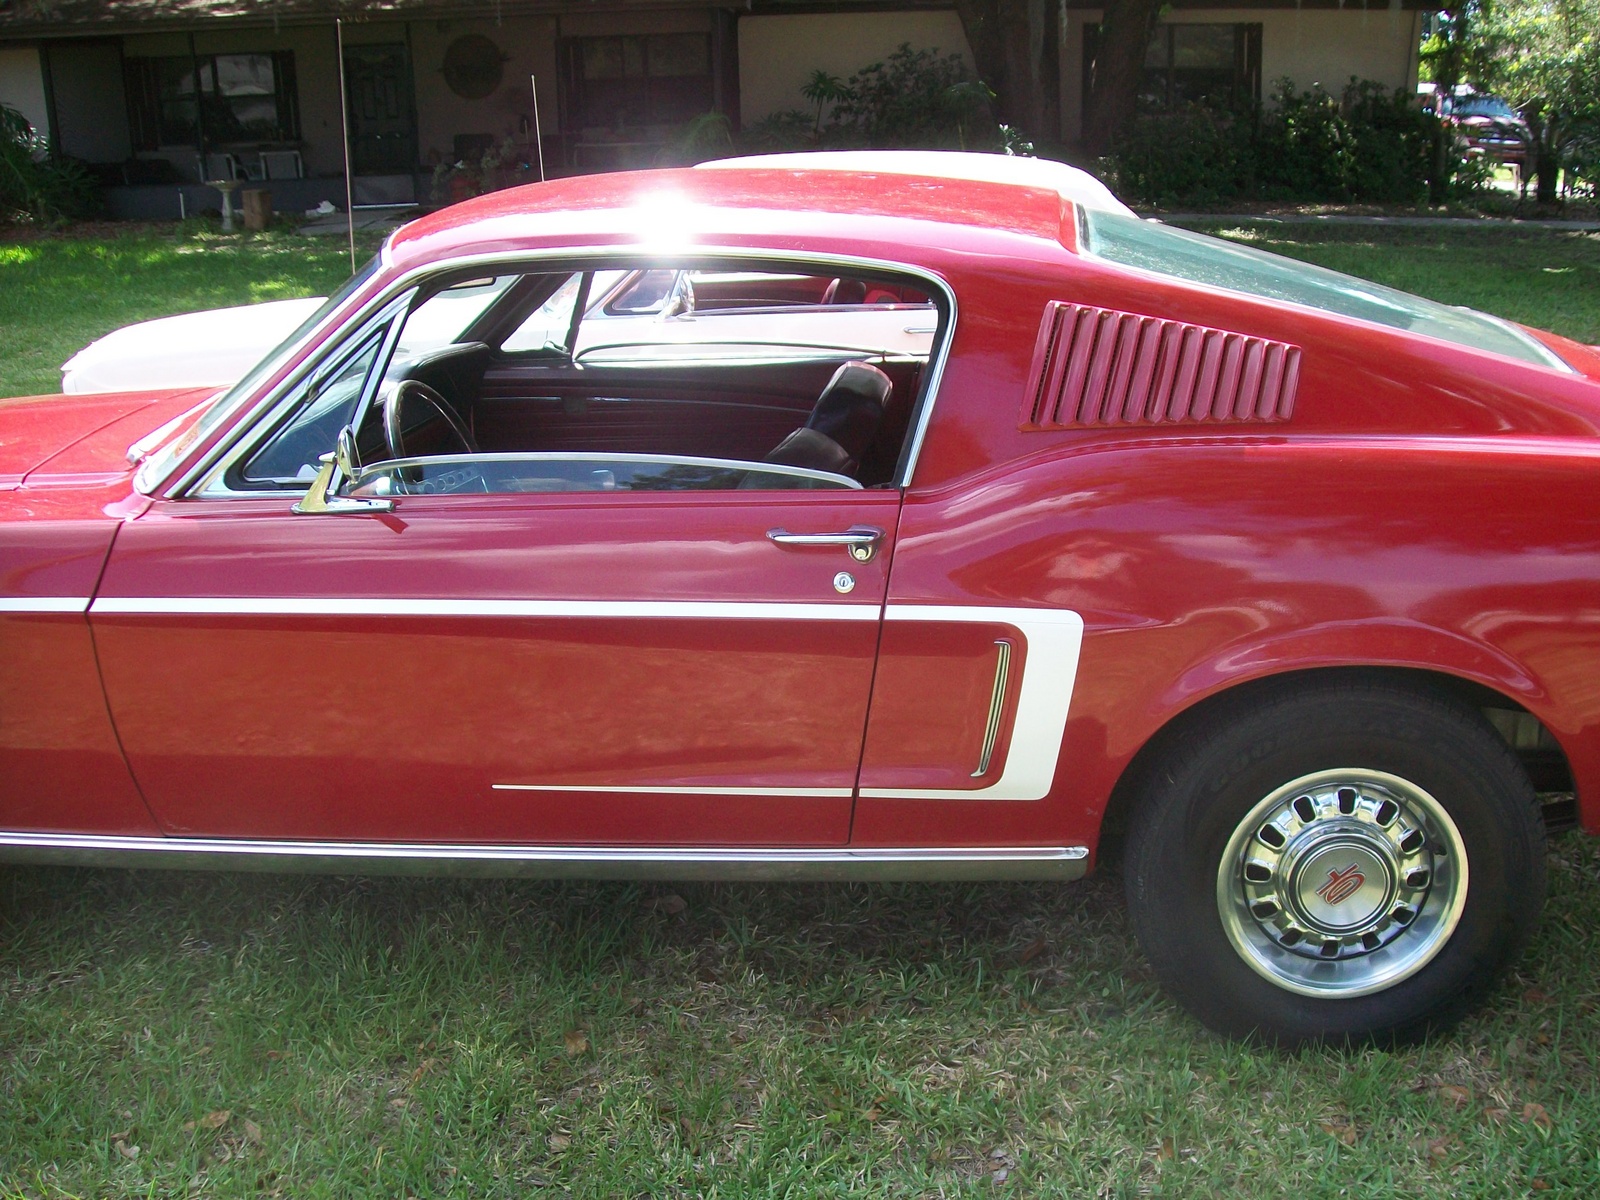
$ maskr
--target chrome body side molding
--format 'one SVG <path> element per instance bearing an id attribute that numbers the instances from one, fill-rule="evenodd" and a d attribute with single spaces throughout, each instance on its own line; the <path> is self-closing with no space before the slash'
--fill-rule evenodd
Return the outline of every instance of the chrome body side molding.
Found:
<path id="1" fill-rule="evenodd" d="M 42 865 L 242 870 L 342 874 L 438 875 L 556 879 L 816 881 L 1074 880 L 1086 874 L 1088 859 L 1087 847 L 858 848 L 774 849 L 751 848 L 599 847 L 286 841 L 0 832 L 0 862 Z"/>

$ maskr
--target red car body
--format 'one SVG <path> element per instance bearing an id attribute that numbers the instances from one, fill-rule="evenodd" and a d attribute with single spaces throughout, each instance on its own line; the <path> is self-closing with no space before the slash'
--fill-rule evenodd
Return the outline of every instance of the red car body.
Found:
<path id="1" fill-rule="evenodd" d="M 380 268 L 255 389 L 268 396 L 405 279 L 457 264 L 544 254 L 650 253 L 658 260 L 889 264 L 952 301 L 894 486 L 809 491 L 399 496 L 391 511 L 325 518 L 292 514 L 293 495 L 197 495 L 203 464 L 259 416 L 250 403 L 196 437 L 193 392 L 5 401 L 0 416 L 0 842 L 13 860 L 298 865 L 666 876 L 1074 878 L 1137 804 L 1130 766 L 1181 723 L 1261 684 L 1367 673 L 1536 721 L 1551 790 L 1574 791 L 1583 827 L 1600 828 L 1600 354 L 1551 335 L 1537 335 L 1571 370 L 1111 262 L 1081 251 L 1083 214 L 1052 191 L 978 182 L 755 169 L 598 176 L 500 193 L 424 218 L 390 239 Z M 1160 409 L 1119 400 L 1167 389 L 1185 336 L 1215 351 L 1212 399 Z M 837 531 L 860 525 L 883 531 L 868 562 L 842 548 L 776 544 L 768 530 Z M 166 474 L 135 486 L 128 445 L 178 417 Z M 1097 321 L 1104 358 L 1075 367 L 1070 348 Z"/>

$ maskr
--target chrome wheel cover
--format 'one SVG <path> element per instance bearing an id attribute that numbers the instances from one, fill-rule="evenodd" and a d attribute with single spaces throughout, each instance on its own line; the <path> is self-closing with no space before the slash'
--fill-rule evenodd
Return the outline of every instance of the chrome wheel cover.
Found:
<path id="1" fill-rule="evenodd" d="M 1321 771 L 1286 783 L 1257 803 L 1235 829 L 1220 860 L 1216 895 L 1222 925 L 1233 947 L 1253 970 L 1279 987 L 1304 995 L 1340 999 L 1376 993 L 1416 973 L 1442 949 L 1457 926 L 1468 890 L 1468 863 L 1459 831 L 1439 802 L 1415 784 L 1387 773 L 1352 768 Z"/>

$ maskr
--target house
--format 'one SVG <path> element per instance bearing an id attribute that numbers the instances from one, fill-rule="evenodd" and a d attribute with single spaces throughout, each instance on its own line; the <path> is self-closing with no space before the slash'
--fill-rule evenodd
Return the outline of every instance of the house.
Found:
<path id="1" fill-rule="evenodd" d="M 502 151 L 556 175 L 652 164 L 688 120 L 709 110 L 725 114 L 734 126 L 801 105 L 800 88 L 816 68 L 845 77 L 904 43 L 972 56 L 960 19 L 950 0 L 356 0 L 0 0 L 0 101 L 20 110 L 64 152 L 94 165 L 108 183 L 112 211 L 125 216 L 177 216 L 177 206 L 217 205 L 217 193 L 201 181 L 227 176 L 266 180 L 280 209 L 343 199 L 347 149 L 356 204 L 425 201 L 435 167 Z M 1415 83 L 1421 0 L 1170 0 L 1150 47 L 1145 100 L 1161 106 L 1228 92 L 1260 96 L 1278 76 L 1338 88 L 1353 75 L 1401 88 Z M 1087 63 L 1092 60 L 1100 11 L 1086 0 L 1059 0 L 1060 129 L 1042 132 L 1071 144 L 1081 131 Z M 348 98 L 349 144 L 345 144 L 340 91 Z"/>

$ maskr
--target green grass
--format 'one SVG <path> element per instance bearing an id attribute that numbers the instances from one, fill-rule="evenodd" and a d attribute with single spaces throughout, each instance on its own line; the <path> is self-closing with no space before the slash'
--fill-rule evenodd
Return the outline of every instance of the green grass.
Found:
<path id="1" fill-rule="evenodd" d="M 1600 234 L 1501 225 L 1399 226 L 1290 224 L 1228 217 L 1180 222 L 1183 226 L 1376 281 L 1449 304 L 1466 306 L 1589 343 L 1600 342 Z"/>
<path id="2" fill-rule="evenodd" d="M 328 293 L 350 274 L 347 241 L 337 237 L 306 237 L 285 233 L 224 237 L 200 221 L 163 228 L 144 226 L 93 237 L 70 235 L 8 240 L 0 230 L 0 326 L 7 340 L 0 358 L 0 396 L 60 392 L 60 365 L 81 347 L 112 330 L 137 321 L 194 310 Z M 377 248 L 370 234 L 358 241 L 358 253 L 366 257 Z"/>
<path id="3" fill-rule="evenodd" d="M 0 876 L 0 1196 L 525 1196 L 950 1196 L 991 1193 L 999 1170 L 1016 1195 L 1502 1196 L 1600 1193 L 1599 847 L 1576 833 L 1552 844 L 1553 898 L 1530 956 L 1485 1009 L 1453 1034 L 1414 1049 L 1281 1054 L 1229 1044 L 1204 1033 L 1165 1002 L 1132 949 L 1115 884 L 954 886 L 695 886 L 306 879 L 26 869 Z"/>
<path id="4" fill-rule="evenodd" d="M 680 886 L 320 879 L 32 869 L 0 870 L 0 1196 L 464 1196 L 961 1196 L 1009 1193 L 1033 1196 L 1561 1197 L 1600 1195 L 1600 843 L 1569 833 L 1551 843 L 1552 899 L 1529 955 L 1484 1008 L 1453 1033 L 1416 1048 L 1278 1054 L 1216 1040 L 1171 1007 L 1133 948 L 1114 879 L 1069 886 Z M 254 243 L 147 232 L 128 237 L 0 244 L 0 326 L 7 332 L 6 380 L 46 375 L 81 342 L 127 320 L 181 309 L 326 290 L 347 270 L 340 243 L 279 236 Z M 1255 243 L 1597 340 L 1597 239 L 1562 234 L 1253 226 Z"/>

